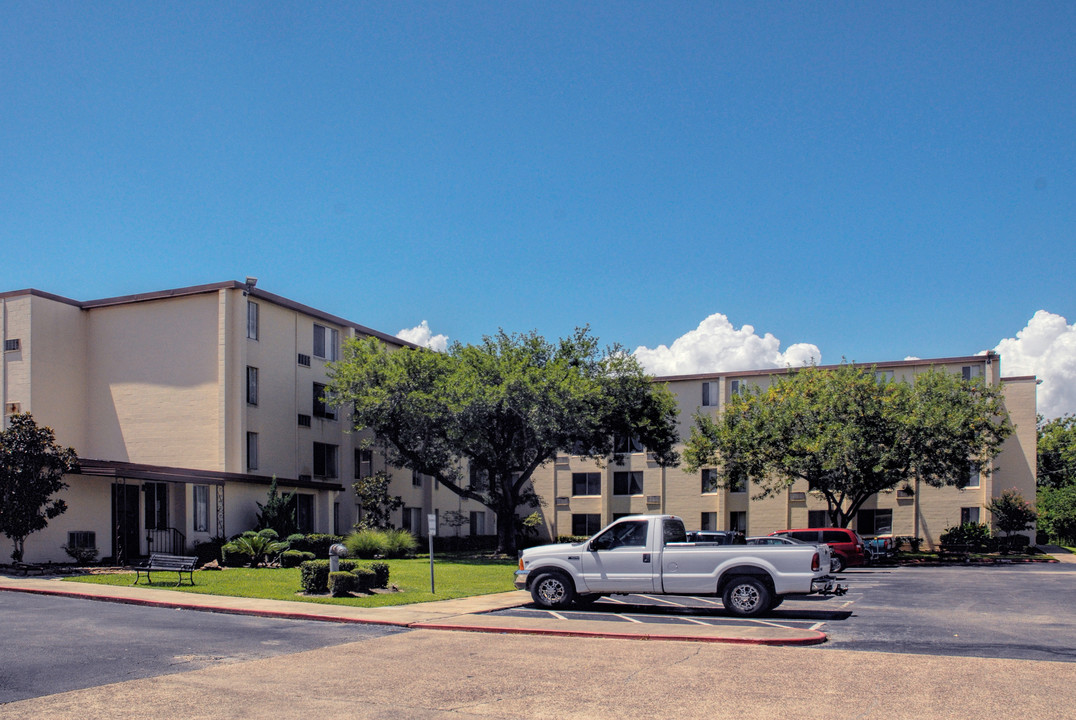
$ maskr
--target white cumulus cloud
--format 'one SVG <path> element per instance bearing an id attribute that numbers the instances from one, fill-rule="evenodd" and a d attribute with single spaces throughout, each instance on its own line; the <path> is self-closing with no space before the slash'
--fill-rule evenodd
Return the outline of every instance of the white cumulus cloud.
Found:
<path id="1" fill-rule="evenodd" d="M 423 320 L 419 325 L 409 329 L 403 329 L 396 333 L 396 337 L 419 346 L 427 347 L 440 352 L 446 351 L 448 342 L 448 336 L 441 334 L 433 335 L 426 320 Z"/>
<path id="2" fill-rule="evenodd" d="M 670 346 L 662 345 L 652 349 L 644 346 L 637 348 L 633 354 L 649 373 L 660 376 L 802 366 L 812 361 L 821 362 L 821 352 L 815 344 L 797 343 L 789 346 L 784 352 L 780 352 L 780 341 L 769 332 L 762 336 L 757 335 L 753 326 L 745 324 L 737 330 L 724 314 L 716 313 L 702 321 L 698 327 L 676 339 Z"/>
<path id="3" fill-rule="evenodd" d="M 1001 357 L 1003 374 L 1007 376 L 1036 375 L 1042 382 L 1038 389 L 1038 411 L 1047 418 L 1055 418 L 1067 413 L 1076 413 L 1076 324 L 1068 324 L 1066 318 L 1040 309 L 1029 321 L 1026 327 L 1016 333 L 1016 337 L 1003 339 L 994 349 Z"/>

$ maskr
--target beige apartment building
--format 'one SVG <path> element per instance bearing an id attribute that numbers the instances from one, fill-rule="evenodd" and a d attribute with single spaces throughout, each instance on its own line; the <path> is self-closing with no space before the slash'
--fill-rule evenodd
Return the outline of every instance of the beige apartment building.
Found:
<path id="1" fill-rule="evenodd" d="M 619 466 L 611 462 L 601 465 L 580 457 L 564 455 L 535 474 L 534 488 L 546 501 L 543 511 L 545 535 L 587 535 L 622 515 L 642 513 L 670 513 L 683 517 L 688 529 L 739 530 L 753 536 L 783 529 L 829 526 L 824 499 L 799 482 L 777 496 L 755 500 L 751 488 L 721 489 L 714 484 L 712 470 L 689 473 L 680 468 L 660 468 L 642 448 L 634 448 Z M 964 522 L 992 522 L 986 505 L 1004 489 L 1015 488 L 1027 500 L 1036 497 L 1036 381 L 1035 377 L 1001 377 L 1000 358 L 995 352 L 976 356 L 874 363 L 878 375 L 914 383 L 915 376 L 933 367 L 946 369 L 967 378 L 982 377 L 991 385 L 1003 383 L 1005 403 L 1015 430 L 988 471 L 973 471 L 966 488 L 938 488 L 915 484 L 910 494 L 899 490 L 876 495 L 859 513 L 853 528 L 865 537 L 886 534 L 920 537 L 934 546 L 946 528 Z M 783 370 L 758 370 L 745 372 L 702 374 L 654 378 L 667 385 L 678 400 L 680 437 L 687 438 L 696 413 L 719 413 L 728 397 L 750 386 L 766 386 Z"/>
<path id="2" fill-rule="evenodd" d="M 251 279 L 91 301 L 76 301 L 32 289 L 0 293 L 3 351 L 0 367 L 0 398 L 5 416 L 30 411 L 39 424 L 53 427 L 59 444 L 74 447 L 80 459 L 80 473 L 66 477 L 69 488 L 60 494 L 70 509 L 26 540 L 25 562 L 68 561 L 63 545 L 96 547 L 100 555 L 122 562 L 154 551 L 189 552 L 196 543 L 249 530 L 275 476 L 281 492 L 296 492 L 297 519 L 302 531 L 347 534 L 359 517 L 351 484 L 360 476 L 386 469 L 393 477 L 392 491 L 406 502 L 394 523 L 425 536 L 427 514 L 455 511 L 470 522 L 458 527 L 439 522 L 438 535 L 495 534 L 492 513 L 411 471 L 385 467 L 383 457 L 367 448 L 340 412 L 320 401 L 329 363 L 338 358 L 344 340 L 371 335 L 399 348 L 407 342 L 256 288 Z M 10 557 L 10 542 L 0 535 L 0 557 Z"/>

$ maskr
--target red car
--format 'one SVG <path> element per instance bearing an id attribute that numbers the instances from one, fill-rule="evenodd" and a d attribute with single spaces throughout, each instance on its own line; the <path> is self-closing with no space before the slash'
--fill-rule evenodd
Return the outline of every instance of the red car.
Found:
<path id="1" fill-rule="evenodd" d="M 834 561 L 833 572 L 840 572 L 846 567 L 862 566 L 867 564 L 867 559 L 863 541 L 858 534 L 851 530 L 842 528 L 805 528 L 776 531 L 770 535 L 788 537 L 810 543 L 825 543 L 831 548 Z"/>

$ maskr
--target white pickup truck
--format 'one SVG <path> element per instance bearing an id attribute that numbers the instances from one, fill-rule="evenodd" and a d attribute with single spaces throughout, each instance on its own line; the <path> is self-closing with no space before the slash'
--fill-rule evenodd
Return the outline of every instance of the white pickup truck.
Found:
<path id="1" fill-rule="evenodd" d="M 530 590 L 535 603 L 547 608 L 565 608 L 573 603 L 586 604 L 608 594 L 712 595 L 721 597 L 727 612 L 740 617 L 755 617 L 780 605 L 786 595 L 819 593 L 840 595 L 848 590 L 828 574 L 831 554 L 827 545 L 760 546 L 686 542 L 685 523 L 678 517 L 670 515 L 639 515 L 620 518 L 583 543 L 539 546 L 522 551 L 515 577 L 515 587 Z"/>

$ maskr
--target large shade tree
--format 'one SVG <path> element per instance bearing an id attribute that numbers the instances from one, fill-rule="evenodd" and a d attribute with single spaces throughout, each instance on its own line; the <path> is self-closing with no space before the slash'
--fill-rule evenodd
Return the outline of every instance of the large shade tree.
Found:
<path id="1" fill-rule="evenodd" d="M 677 463 L 676 401 L 666 387 L 653 383 L 633 357 L 617 348 L 603 350 L 585 327 L 553 344 L 535 333 L 511 334 L 501 331 L 476 345 L 453 344 L 446 353 L 417 348 L 391 349 L 373 337 L 346 343 L 341 361 L 331 366 L 327 396 L 333 403 L 350 411 L 355 429 L 370 428 L 390 464 L 429 475 L 457 495 L 483 503 L 497 518 L 498 552 L 516 553 L 519 510 L 541 504 L 530 483 L 534 471 L 566 452 L 603 459 L 624 449 L 617 438 L 634 438 L 664 466 Z"/>
<path id="2" fill-rule="evenodd" d="M 976 466 L 987 469 L 1012 429 L 999 387 L 986 385 L 980 378 L 968 381 L 938 368 L 916 376 L 913 384 L 887 379 L 872 368 L 844 363 L 835 368 L 808 367 L 773 376 L 770 386 L 731 397 L 719 417 L 699 413 L 684 452 L 686 467 L 693 471 L 705 466 L 718 469 L 719 485 L 750 479 L 758 497 L 771 496 L 802 480 L 826 499 L 832 525 L 846 528 L 864 503 L 876 493 L 921 482 L 935 487 L 965 485 Z"/>
<path id="3" fill-rule="evenodd" d="M 17 563 L 23 559 L 25 539 L 32 533 L 47 527 L 48 522 L 68 509 L 64 500 L 52 497 L 67 486 L 62 477 L 77 468 L 77 457 L 74 449 L 57 446 L 52 428 L 38 426 L 29 413 L 20 413 L 9 417 L 9 427 L 0 433 L 0 531 L 13 542 L 12 559 Z"/>

